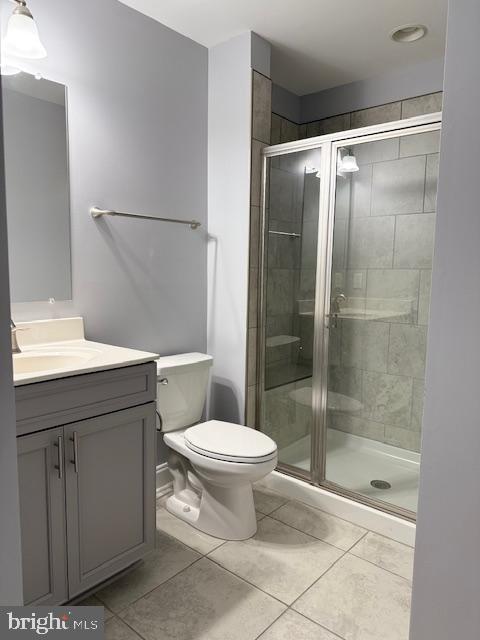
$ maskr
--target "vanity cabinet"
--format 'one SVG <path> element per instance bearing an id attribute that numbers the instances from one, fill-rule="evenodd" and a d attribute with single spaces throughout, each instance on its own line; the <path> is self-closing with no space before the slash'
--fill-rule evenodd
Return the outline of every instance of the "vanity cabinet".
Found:
<path id="1" fill-rule="evenodd" d="M 64 480 L 58 468 L 59 459 L 62 455 L 63 428 L 57 428 L 27 436 L 18 439 L 18 464 L 24 596 L 24 604 L 47 605 L 62 602 L 67 599 L 66 533 L 66 524 Z"/>
<path id="2" fill-rule="evenodd" d="M 109 372 L 77 376 L 83 380 L 66 379 L 34 384 L 20 388 L 25 407 L 32 397 L 40 398 L 37 424 L 42 425 L 86 412 L 90 415 L 96 412 L 92 397 L 97 398 L 97 406 L 105 407 L 105 398 L 98 398 L 98 387 L 103 385 L 110 409 L 115 403 L 114 382 L 107 383 L 109 373 L 125 393 L 118 394 L 118 405 L 123 407 L 128 396 L 148 402 L 18 436 L 18 449 L 23 565 L 25 604 L 38 605 L 60 604 L 93 587 L 142 558 L 155 546 L 155 458 L 156 454 L 155 395 L 156 368 L 153 362 Z M 45 412 L 44 396 L 37 388 L 46 385 L 46 395 L 55 396 L 55 390 L 64 401 L 61 390 L 63 382 L 75 399 L 75 409 L 60 404 L 57 419 L 51 402 Z M 19 432 L 34 429 L 33 409 L 28 416 L 29 427 L 18 423 Z M 94 386 L 99 375 L 99 385 Z"/>

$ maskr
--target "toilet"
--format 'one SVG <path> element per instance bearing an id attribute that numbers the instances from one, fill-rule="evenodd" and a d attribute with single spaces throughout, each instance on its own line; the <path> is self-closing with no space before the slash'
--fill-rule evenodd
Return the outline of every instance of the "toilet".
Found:
<path id="1" fill-rule="evenodd" d="M 231 540 L 247 539 L 256 533 L 257 525 L 253 497 L 252 484 L 264 477 L 274 469 L 277 463 L 277 447 L 275 442 L 263 433 L 241 425 L 215 420 L 200 423 L 205 402 L 210 369 L 214 360 L 211 356 L 198 353 L 188 353 L 159 358 L 157 362 L 157 405 L 164 441 L 169 448 L 168 466 L 173 479 L 173 495 L 168 498 L 165 506 L 169 512 L 198 529 L 214 537 Z"/>

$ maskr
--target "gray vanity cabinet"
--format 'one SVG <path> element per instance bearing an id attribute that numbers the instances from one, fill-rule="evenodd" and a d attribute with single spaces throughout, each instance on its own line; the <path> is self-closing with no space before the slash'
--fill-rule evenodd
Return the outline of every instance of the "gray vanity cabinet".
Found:
<path id="1" fill-rule="evenodd" d="M 66 454 L 66 490 L 69 584 L 69 595 L 72 597 L 94 586 L 114 573 L 116 568 L 123 568 L 142 558 L 148 550 L 154 547 L 154 484 L 146 481 L 155 470 L 155 439 L 154 408 L 149 404 L 69 425 L 65 428 Z"/>
<path id="2" fill-rule="evenodd" d="M 68 594 L 67 590 L 65 500 L 63 470 L 63 454 L 62 450 L 63 428 L 57 428 L 18 439 L 18 464 L 23 566 L 24 600 L 26 605 L 50 605 L 65 601 Z"/>
<path id="3" fill-rule="evenodd" d="M 24 601 L 26 605 L 59 605 L 92 588 L 145 556 L 155 546 L 155 472 L 156 438 L 155 422 L 156 368 L 154 362 L 108 372 L 97 373 L 17 387 L 17 434 L 24 586 Z"/>

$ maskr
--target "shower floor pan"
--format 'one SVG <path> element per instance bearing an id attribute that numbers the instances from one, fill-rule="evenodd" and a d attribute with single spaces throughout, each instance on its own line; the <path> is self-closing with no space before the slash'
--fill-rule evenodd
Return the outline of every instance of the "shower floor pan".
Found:
<path id="1" fill-rule="evenodd" d="M 386 502 L 411 511 L 416 512 L 417 508 L 420 458 L 420 454 L 328 428 L 327 443 L 327 457 L 326 478 L 342 487 L 363 495 Z M 307 471 L 310 469 L 310 455 L 311 441 L 309 435 L 279 451 L 279 461 Z M 383 481 L 392 486 L 388 489 L 378 489 L 371 485 L 371 481 Z"/>

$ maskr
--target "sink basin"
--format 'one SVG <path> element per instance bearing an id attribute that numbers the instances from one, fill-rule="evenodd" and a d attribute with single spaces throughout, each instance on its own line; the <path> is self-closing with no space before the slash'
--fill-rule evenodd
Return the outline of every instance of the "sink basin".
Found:
<path id="1" fill-rule="evenodd" d="M 96 353 L 92 350 L 83 352 L 42 352 L 32 353 L 26 352 L 13 355 L 13 369 L 15 375 L 61 370 L 68 369 L 73 369 L 83 365 L 94 357 Z"/>

